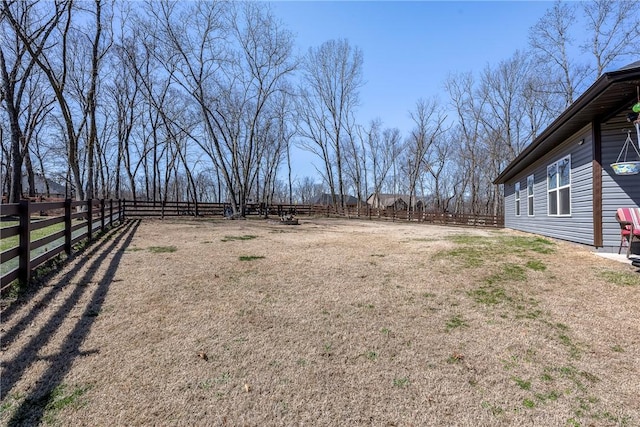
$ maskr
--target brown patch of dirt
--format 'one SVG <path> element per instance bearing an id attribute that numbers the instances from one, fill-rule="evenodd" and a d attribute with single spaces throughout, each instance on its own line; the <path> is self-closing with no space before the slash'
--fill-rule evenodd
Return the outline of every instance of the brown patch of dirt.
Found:
<path id="1" fill-rule="evenodd" d="M 132 223 L 87 249 L 87 256 L 75 259 L 38 292 L 8 306 L 2 320 L 2 423 L 17 425 L 39 422 L 73 425 L 569 425 L 638 425 L 640 421 L 638 389 L 640 286 L 613 284 L 611 275 L 637 275 L 633 267 L 598 258 L 582 247 L 560 242 L 535 246 L 536 237 L 510 231 L 429 226 L 424 224 L 300 218 L 300 226 L 285 226 L 264 221 L 182 220 L 148 220 Z"/>

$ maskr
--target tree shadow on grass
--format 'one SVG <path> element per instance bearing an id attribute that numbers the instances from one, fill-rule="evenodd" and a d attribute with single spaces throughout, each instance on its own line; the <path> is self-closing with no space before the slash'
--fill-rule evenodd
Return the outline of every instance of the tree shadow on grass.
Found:
<path id="1" fill-rule="evenodd" d="M 103 304 L 125 250 L 130 244 L 139 225 L 139 220 L 126 223 L 123 229 L 117 231 L 117 236 L 113 238 L 109 244 L 102 244 L 93 252 L 93 256 L 84 258 L 80 261 L 81 267 L 76 266 L 62 278 L 61 283 L 66 283 L 75 278 L 82 266 L 86 265 L 87 269 L 83 276 L 77 280 L 73 290 L 41 329 L 37 335 L 33 336 L 14 358 L 2 362 L 2 376 L 0 380 L 0 399 L 5 400 L 15 385 L 31 365 L 41 360 L 38 354 L 58 331 L 71 311 L 90 288 L 82 285 L 91 281 L 98 284 L 72 330 L 63 341 L 57 354 L 47 357 L 48 367 L 35 382 L 35 386 L 16 408 L 8 422 L 7 426 L 36 425 L 41 423 L 47 407 L 51 402 L 63 379 L 70 370 L 76 358 L 93 352 L 80 352 L 80 347 L 88 335 Z M 100 266 L 108 260 L 111 256 L 102 278 L 94 277 Z M 36 314 L 28 313 L 26 317 L 34 318 Z M 51 290 L 45 298 L 52 299 Z M 41 310 L 36 306 L 33 310 Z M 14 337 L 17 332 L 12 332 Z"/>

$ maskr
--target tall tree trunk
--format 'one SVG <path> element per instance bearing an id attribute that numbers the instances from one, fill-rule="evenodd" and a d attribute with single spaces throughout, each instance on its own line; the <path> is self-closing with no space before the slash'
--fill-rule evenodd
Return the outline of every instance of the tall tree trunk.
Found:
<path id="1" fill-rule="evenodd" d="M 22 148 L 22 132 L 19 123 L 19 114 L 14 103 L 14 93 L 15 83 L 10 76 L 7 68 L 3 51 L 0 46 L 0 71 L 2 75 L 2 83 L 6 108 L 9 118 L 9 122 L 11 134 L 11 174 L 8 203 L 18 203 L 22 194 L 22 166 L 23 160 L 21 146 Z"/>
<path id="2" fill-rule="evenodd" d="M 293 194 L 292 175 L 291 158 L 290 147 L 291 143 L 287 143 L 287 174 L 288 180 L 289 200 L 289 204 L 293 204 Z"/>
<path id="3" fill-rule="evenodd" d="M 26 173 L 29 190 L 28 195 L 32 198 L 36 196 L 36 190 L 35 175 L 29 151 L 25 146 L 24 157 L 24 162 Z"/>
<path id="4" fill-rule="evenodd" d="M 94 153 L 97 142 L 96 103 L 97 93 L 96 95 L 99 66 L 99 46 L 101 34 L 101 0 L 95 0 L 95 22 L 96 28 L 95 35 L 92 46 L 91 69 L 91 76 L 89 92 L 87 98 L 89 121 L 88 155 L 87 186 L 86 195 L 88 199 L 93 199 L 95 196 L 94 170 L 95 160 Z"/>

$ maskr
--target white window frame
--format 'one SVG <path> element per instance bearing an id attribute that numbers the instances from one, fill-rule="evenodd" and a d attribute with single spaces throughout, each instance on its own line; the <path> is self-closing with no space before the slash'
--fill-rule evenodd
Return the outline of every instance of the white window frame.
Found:
<path id="1" fill-rule="evenodd" d="M 568 155 L 547 166 L 547 212 L 548 216 L 557 217 L 570 217 L 572 212 L 571 193 L 571 156 Z M 563 182 L 561 174 L 561 165 L 568 171 L 568 176 Z M 563 201 L 567 202 L 568 212 L 562 212 Z M 555 212 L 552 212 L 550 200 L 555 199 Z M 550 171 L 555 168 L 555 173 L 552 178 Z"/>
<path id="2" fill-rule="evenodd" d="M 527 212 L 528 216 L 535 216 L 534 199 L 534 191 L 535 181 L 534 174 L 532 174 L 527 177 L 527 207 L 528 211 Z"/>
<path id="3" fill-rule="evenodd" d="M 515 203 L 515 216 L 520 216 L 521 214 L 521 193 L 520 182 L 516 182 L 514 187 Z"/>

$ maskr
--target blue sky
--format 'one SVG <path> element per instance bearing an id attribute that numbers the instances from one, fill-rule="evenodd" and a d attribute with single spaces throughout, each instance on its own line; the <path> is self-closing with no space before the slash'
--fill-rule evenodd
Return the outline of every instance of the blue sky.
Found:
<path id="1" fill-rule="evenodd" d="M 348 1 L 330 2 L 285 1 L 271 3 L 273 12 L 296 37 L 296 47 L 300 53 L 331 39 L 343 38 L 362 49 L 364 58 L 363 76 L 366 83 L 360 92 L 360 105 L 357 116 L 359 124 L 365 124 L 377 117 L 382 119 L 386 127 L 398 127 L 405 136 L 411 128 L 409 113 L 420 98 L 438 96 L 443 103 L 449 102 L 443 90 L 443 84 L 449 73 L 473 71 L 478 73 L 488 64 L 493 66 L 508 58 L 517 50 L 527 48 L 529 30 L 553 3 L 545 1 L 449 2 Z M 296 158 L 296 170 L 309 172 L 309 163 L 314 157 L 299 154 Z M 301 177 L 306 173 L 295 173 Z"/>

